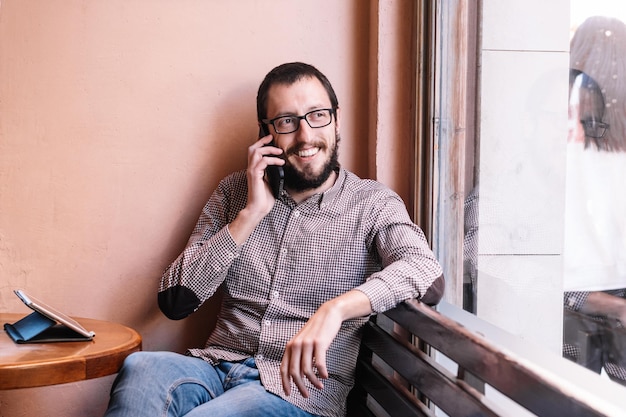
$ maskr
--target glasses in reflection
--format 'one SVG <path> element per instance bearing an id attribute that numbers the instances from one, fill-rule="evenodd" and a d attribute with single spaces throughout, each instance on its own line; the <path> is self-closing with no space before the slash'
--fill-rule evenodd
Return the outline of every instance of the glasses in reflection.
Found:
<path id="1" fill-rule="evenodd" d="M 609 127 L 609 124 L 599 121 L 592 119 L 587 120 L 582 120 L 580 121 L 584 129 L 585 136 L 592 138 L 603 138 L 605 135 Z"/>
<path id="2" fill-rule="evenodd" d="M 282 116 L 269 120 L 265 119 L 261 121 L 265 124 L 272 124 L 277 134 L 285 134 L 292 133 L 298 130 L 300 126 L 300 120 L 304 119 L 311 128 L 319 128 L 324 127 L 330 124 L 334 113 L 334 109 L 330 108 L 324 109 L 317 109 L 309 112 L 301 116 L 292 115 L 286 116 Z"/>

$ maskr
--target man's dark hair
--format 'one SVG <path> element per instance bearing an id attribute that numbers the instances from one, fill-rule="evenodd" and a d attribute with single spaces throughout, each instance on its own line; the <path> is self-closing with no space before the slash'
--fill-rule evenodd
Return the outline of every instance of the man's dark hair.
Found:
<path id="1" fill-rule="evenodd" d="M 269 72 L 259 86 L 257 97 L 257 117 L 259 121 L 267 118 L 267 106 L 268 92 L 272 86 L 278 84 L 291 85 L 304 78 L 311 77 L 315 77 L 322 83 L 328 94 L 333 109 L 338 109 L 338 101 L 334 90 L 330 82 L 324 74 L 311 65 L 299 62 L 292 62 L 283 64 L 276 67 Z"/>

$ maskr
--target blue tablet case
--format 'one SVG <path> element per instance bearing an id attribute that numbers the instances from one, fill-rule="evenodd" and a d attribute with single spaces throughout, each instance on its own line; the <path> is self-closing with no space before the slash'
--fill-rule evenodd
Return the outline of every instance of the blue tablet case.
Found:
<path id="1" fill-rule="evenodd" d="M 12 324 L 5 323 L 4 328 L 8 335 L 17 343 L 36 343 L 55 342 L 78 341 L 88 341 L 92 338 L 84 336 L 64 325 L 58 323 L 54 320 L 34 310 L 32 313 Z"/>

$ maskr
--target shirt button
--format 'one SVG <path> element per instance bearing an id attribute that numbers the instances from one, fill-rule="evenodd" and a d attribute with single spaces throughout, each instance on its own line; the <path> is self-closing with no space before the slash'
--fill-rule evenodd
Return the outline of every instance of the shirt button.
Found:
<path id="1" fill-rule="evenodd" d="M 321 209 L 324 209 L 325 208 L 327 204 L 325 203 L 321 203 L 320 206 Z"/>
<path id="2" fill-rule="evenodd" d="M 293 215 L 293 216 L 297 218 L 298 217 L 300 216 L 300 212 L 298 210 L 294 210 Z"/>
<path id="3" fill-rule="evenodd" d="M 266 326 L 268 327 L 271 326 L 271 321 L 269 320 L 264 320 L 265 327 Z"/>
<path id="4" fill-rule="evenodd" d="M 284 249 L 281 249 L 280 253 L 283 255 L 286 255 L 288 251 L 286 248 L 282 248 Z"/>
<path id="5" fill-rule="evenodd" d="M 272 294 L 272 298 L 277 299 L 281 296 L 280 295 L 278 291 L 273 291 Z"/>
<path id="6" fill-rule="evenodd" d="M 264 358 L 265 357 L 261 354 L 257 354 L 255 357 L 256 360 L 262 361 Z"/>

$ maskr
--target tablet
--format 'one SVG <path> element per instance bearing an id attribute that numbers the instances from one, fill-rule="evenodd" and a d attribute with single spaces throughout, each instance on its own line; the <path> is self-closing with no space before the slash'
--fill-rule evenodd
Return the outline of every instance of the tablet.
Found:
<path id="1" fill-rule="evenodd" d="M 22 290 L 19 289 L 14 291 L 17 296 L 31 309 L 55 321 L 64 325 L 89 339 L 93 338 L 96 334 L 92 331 L 89 331 L 84 328 L 77 322 L 61 312 L 27 294 Z"/>

